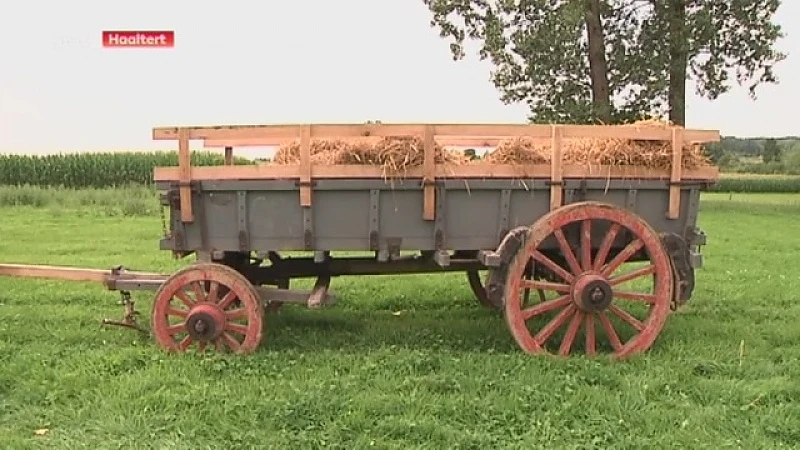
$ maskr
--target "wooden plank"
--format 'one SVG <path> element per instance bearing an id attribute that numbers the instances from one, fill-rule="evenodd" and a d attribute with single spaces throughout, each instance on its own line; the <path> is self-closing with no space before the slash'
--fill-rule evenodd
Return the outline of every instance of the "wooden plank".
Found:
<path id="1" fill-rule="evenodd" d="M 27 278 L 57 279 L 71 281 L 80 281 L 105 282 L 110 275 L 110 270 L 88 269 L 63 267 L 42 265 L 4 264 L 0 264 L 0 276 L 7 276 Z"/>
<path id="2" fill-rule="evenodd" d="M 173 140 L 178 138 L 179 129 L 186 129 L 190 139 L 292 139 L 297 137 L 302 125 L 285 124 L 281 125 L 243 125 L 180 127 L 159 127 L 153 129 L 153 140 Z M 423 136 L 426 124 L 407 124 L 312 124 L 311 138 L 336 138 L 374 136 Z M 606 126 L 592 125 L 562 125 L 562 138 L 609 138 L 651 140 L 670 140 L 670 129 L 654 126 L 610 125 Z M 550 138 L 550 125 L 516 124 L 430 124 L 434 128 L 436 136 L 470 136 L 474 137 L 487 136 L 524 136 Z M 693 142 L 706 142 L 719 141 L 719 132 L 712 130 L 685 130 L 684 138 Z"/>
<path id="3" fill-rule="evenodd" d="M 179 138 L 179 161 L 180 181 L 181 185 L 179 191 L 179 197 L 181 208 L 181 221 L 189 223 L 194 221 L 193 207 L 192 203 L 190 182 L 192 173 L 191 160 L 191 156 L 189 147 L 188 132 L 181 130 Z"/>
<path id="4" fill-rule="evenodd" d="M 436 175 L 435 154 L 435 148 L 434 131 L 433 126 L 426 126 L 423 140 L 424 144 L 424 161 L 423 165 L 424 175 L 423 179 L 424 189 L 424 205 L 423 220 L 432 221 L 435 219 L 435 184 Z"/>
<path id="5" fill-rule="evenodd" d="M 234 162 L 233 155 L 233 150 L 232 146 L 225 146 L 225 152 L 224 157 L 225 161 L 225 165 L 233 165 L 233 160 Z"/>
<path id="6" fill-rule="evenodd" d="M 551 164 L 531 165 L 514 165 L 478 163 L 464 165 L 436 164 L 436 179 L 512 179 L 535 178 L 548 179 L 552 174 Z M 261 165 L 212 166 L 196 167 L 192 168 L 192 178 L 197 181 L 251 180 L 274 179 L 300 179 L 301 165 L 259 164 Z M 562 165 L 562 179 L 608 179 L 667 180 L 671 178 L 670 170 L 654 169 L 632 166 L 600 166 Z M 381 167 L 357 165 L 311 165 L 311 171 L 313 179 L 385 179 Z M 713 166 L 682 171 L 682 180 L 696 180 L 712 182 L 719 179 L 719 169 Z M 180 178 L 180 173 L 177 167 L 157 167 L 154 171 L 154 181 L 177 182 Z M 408 169 L 403 179 L 422 179 L 425 175 L 422 167 Z"/>
<path id="7" fill-rule="evenodd" d="M 312 170 L 310 156 L 311 130 L 311 126 L 306 126 L 301 129 L 300 144 L 300 166 L 301 170 L 300 175 L 300 200 L 301 206 L 306 207 L 311 206 L 311 190 Z"/>
<path id="8" fill-rule="evenodd" d="M 672 129 L 672 160 L 670 177 L 669 198 L 669 204 L 667 218 L 673 220 L 678 219 L 680 215 L 680 200 L 681 192 L 679 183 L 682 177 L 682 172 L 683 166 L 682 161 L 684 141 L 683 130 L 682 128 L 677 127 Z"/>
<path id="9" fill-rule="evenodd" d="M 247 139 L 203 139 L 203 148 L 245 147 L 258 147 L 277 146 L 297 142 L 298 138 L 251 138 Z M 484 136 L 480 137 L 458 136 L 451 137 L 443 136 L 435 136 L 435 141 L 441 145 L 447 147 L 461 147 L 465 148 L 486 147 L 495 147 L 502 141 L 509 138 L 504 136 Z M 348 142 L 365 141 L 371 143 L 378 142 L 382 137 L 370 136 L 365 137 L 343 137 L 338 139 Z M 539 138 L 543 140 L 548 140 L 545 138 Z"/>
<path id="10" fill-rule="evenodd" d="M 64 266 L 17 264 L 0 264 L 0 276 L 5 276 L 25 278 L 34 278 L 71 281 L 106 282 L 112 277 L 112 270 L 69 267 Z M 118 275 L 113 275 L 113 277 L 120 280 L 139 279 L 164 279 L 166 276 L 162 274 L 145 272 L 123 272 Z"/>
<path id="11" fill-rule="evenodd" d="M 562 179 L 562 166 L 561 127 L 556 125 L 552 125 L 551 160 L 551 170 L 550 179 L 552 183 L 550 187 L 551 200 L 550 201 L 550 209 L 553 210 L 562 206 L 563 201 L 562 196 L 563 192 Z"/>

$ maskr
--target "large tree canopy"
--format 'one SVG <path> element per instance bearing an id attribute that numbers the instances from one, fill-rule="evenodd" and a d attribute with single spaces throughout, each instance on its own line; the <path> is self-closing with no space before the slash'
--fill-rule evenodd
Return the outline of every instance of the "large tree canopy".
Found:
<path id="1" fill-rule="evenodd" d="M 686 79 L 694 80 L 699 95 L 713 100 L 731 88 L 733 78 L 740 85 L 746 85 L 753 98 L 760 83 L 778 83 L 772 67 L 786 56 L 775 49 L 774 44 L 782 35 L 780 27 L 772 21 L 781 0 L 423 0 L 433 14 L 431 25 L 439 29 L 442 37 L 449 39 L 454 60 L 465 57 L 464 45 L 468 37 L 480 43 L 480 58 L 493 62 L 492 80 L 505 102 L 526 102 L 531 110 L 531 120 L 535 122 L 611 123 L 667 114 L 674 123 L 685 124 Z"/>

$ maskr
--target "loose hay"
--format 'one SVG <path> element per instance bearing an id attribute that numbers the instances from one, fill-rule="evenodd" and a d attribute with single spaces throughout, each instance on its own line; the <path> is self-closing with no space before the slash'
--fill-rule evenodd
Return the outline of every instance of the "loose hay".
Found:
<path id="1" fill-rule="evenodd" d="M 530 137 L 523 136 L 501 141 L 498 145 L 495 150 L 487 154 L 483 160 L 494 164 L 542 164 L 549 163 L 551 158 L 551 147 Z"/>
<path id="2" fill-rule="evenodd" d="M 310 151 L 312 163 L 354 165 L 367 165 L 380 166 L 385 176 L 393 176 L 401 174 L 413 167 L 418 167 L 424 165 L 424 141 L 417 137 L 392 137 L 380 139 L 375 145 L 365 141 L 351 143 L 338 140 L 328 141 L 324 140 L 312 141 Z M 434 160 L 436 164 L 465 164 L 469 159 L 463 153 L 446 149 L 436 142 L 434 150 Z M 275 156 L 274 162 L 278 164 L 298 164 L 300 160 L 300 148 L 299 143 L 294 142 L 280 147 Z"/>
<path id="3" fill-rule="evenodd" d="M 666 169 L 672 166 L 672 145 L 670 141 L 657 141 L 608 138 L 585 138 L 581 139 L 563 139 L 561 151 L 564 164 L 591 166 L 634 166 L 655 169 Z M 545 164 L 551 162 L 551 149 L 550 142 L 524 137 L 502 140 L 495 150 L 487 154 L 484 161 L 496 164 Z M 700 146 L 684 145 L 682 155 L 683 168 L 690 169 L 712 165 Z M 653 119 L 649 119 L 625 125 L 630 126 L 655 126 L 666 128 L 672 127 L 670 123 Z"/>
<path id="4" fill-rule="evenodd" d="M 387 137 L 372 143 L 366 141 L 348 142 L 341 140 L 311 140 L 311 164 L 333 164 L 381 166 L 384 176 L 391 177 L 403 174 L 406 170 L 424 165 L 424 141 L 418 137 Z M 609 138 L 605 139 L 563 139 L 561 152 L 564 164 L 587 166 L 633 166 L 655 169 L 669 169 L 672 164 L 672 146 L 670 141 L 652 141 Z M 434 152 L 435 164 L 466 164 L 473 163 L 506 164 L 549 164 L 551 160 L 551 141 L 522 136 L 503 140 L 482 159 L 473 161 L 461 151 L 448 150 L 436 142 Z M 699 145 L 684 145 L 682 163 L 684 168 L 692 169 L 712 164 Z M 280 146 L 273 160 L 274 164 L 298 164 L 300 160 L 300 145 L 296 142 Z M 653 119 L 631 123 L 626 126 L 654 126 L 666 128 L 672 127 L 671 123 Z"/>
<path id="5" fill-rule="evenodd" d="M 331 164 L 334 156 L 338 153 L 346 150 L 351 144 L 341 140 L 312 140 L 310 144 L 310 159 L 312 164 Z M 298 164 L 300 161 L 300 145 L 297 141 L 291 143 L 282 145 L 276 152 L 273 161 L 277 164 Z"/>

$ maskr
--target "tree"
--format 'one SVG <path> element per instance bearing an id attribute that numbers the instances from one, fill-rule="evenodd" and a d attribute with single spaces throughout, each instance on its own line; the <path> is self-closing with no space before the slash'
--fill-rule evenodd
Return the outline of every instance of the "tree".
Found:
<path id="1" fill-rule="evenodd" d="M 771 20 L 781 0 L 422 0 L 432 13 L 431 26 L 439 28 L 441 37 L 448 38 L 454 59 L 465 57 L 464 44 L 468 37 L 480 43 L 479 56 L 493 63 L 492 79 L 504 102 L 527 102 L 533 122 L 620 122 L 668 113 L 672 122 L 685 124 L 686 78 L 696 82 L 698 95 L 714 99 L 731 89 L 731 76 L 741 85 L 747 85 L 753 99 L 760 84 L 778 82 L 772 68 L 787 56 L 774 49 L 775 42 L 783 35 L 780 27 Z"/>
<path id="2" fill-rule="evenodd" d="M 774 139 L 767 139 L 765 142 L 761 153 L 762 159 L 764 163 L 779 162 L 781 156 L 781 152 L 776 140 Z"/>

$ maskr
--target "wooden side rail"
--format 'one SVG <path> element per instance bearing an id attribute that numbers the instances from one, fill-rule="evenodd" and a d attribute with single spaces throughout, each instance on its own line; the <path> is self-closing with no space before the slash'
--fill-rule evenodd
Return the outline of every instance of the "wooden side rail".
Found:
<path id="1" fill-rule="evenodd" d="M 178 170 L 182 221 L 191 223 L 194 219 L 191 201 L 190 183 L 197 175 L 214 176 L 218 179 L 230 179 L 225 174 L 239 178 L 283 178 L 289 174 L 300 181 L 300 202 L 303 207 L 311 207 L 311 180 L 330 168 L 349 174 L 371 174 L 370 168 L 343 166 L 313 167 L 310 161 L 310 144 L 312 139 L 376 139 L 384 137 L 416 136 L 422 138 L 425 146 L 421 177 L 424 191 L 424 220 L 435 220 L 435 180 L 440 177 L 439 168 L 434 159 L 435 143 L 461 146 L 476 143 L 489 144 L 476 146 L 494 146 L 502 139 L 525 136 L 536 139 L 550 140 L 552 151 L 548 173 L 543 175 L 551 179 L 551 210 L 562 206 L 564 168 L 562 164 L 562 144 L 564 139 L 583 138 L 670 141 L 673 149 L 669 193 L 670 197 L 667 217 L 677 219 L 680 211 L 680 183 L 683 178 L 682 161 L 683 146 L 720 141 L 719 131 L 700 130 L 632 124 L 611 126 L 580 125 L 481 124 L 366 124 L 249 125 L 178 127 L 153 128 L 153 140 L 179 140 L 179 165 Z M 206 147 L 225 147 L 226 166 L 232 165 L 232 147 L 244 145 L 276 145 L 300 140 L 300 167 L 287 166 L 225 167 L 218 171 L 190 167 L 189 140 L 203 140 Z M 483 174 L 483 178 L 497 177 L 498 167 L 491 168 L 484 164 L 474 164 L 464 170 L 454 167 L 447 169 L 470 173 Z M 156 179 L 173 176 L 168 168 L 156 168 Z M 616 171 L 609 167 L 609 176 Z M 508 167 L 499 170 L 508 173 Z"/>

